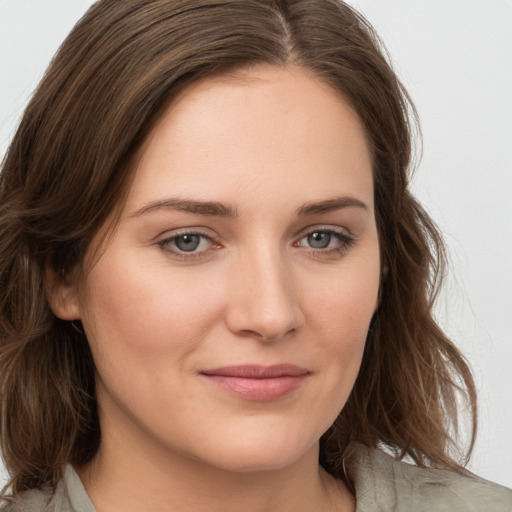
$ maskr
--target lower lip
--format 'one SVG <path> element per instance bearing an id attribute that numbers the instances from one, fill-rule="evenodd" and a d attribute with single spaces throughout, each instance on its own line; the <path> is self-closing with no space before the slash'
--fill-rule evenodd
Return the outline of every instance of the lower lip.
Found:
<path id="1" fill-rule="evenodd" d="M 290 376 L 283 376 L 271 378 L 252 378 L 234 377 L 218 375 L 207 375 L 203 374 L 213 385 L 231 394 L 247 400 L 260 401 L 274 401 L 286 397 L 299 388 L 308 375 Z"/>

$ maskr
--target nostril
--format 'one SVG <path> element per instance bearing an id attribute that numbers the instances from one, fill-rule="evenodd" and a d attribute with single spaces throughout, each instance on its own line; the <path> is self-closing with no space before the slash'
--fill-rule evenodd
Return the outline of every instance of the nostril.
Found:
<path id="1" fill-rule="evenodd" d="M 269 343 L 288 338 L 293 336 L 300 330 L 296 327 L 292 327 L 288 329 L 283 329 L 276 326 L 272 327 L 268 325 L 258 329 L 242 329 L 237 331 L 236 334 L 241 337 L 250 338 L 266 343 Z"/>

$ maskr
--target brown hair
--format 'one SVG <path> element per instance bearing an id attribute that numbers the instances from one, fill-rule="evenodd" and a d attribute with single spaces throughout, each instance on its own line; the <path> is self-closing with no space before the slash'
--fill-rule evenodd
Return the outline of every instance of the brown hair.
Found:
<path id="1" fill-rule="evenodd" d="M 444 264 L 443 246 L 438 230 L 408 190 L 414 108 L 383 53 L 378 38 L 364 18 L 339 0 L 101 0 L 90 9 L 62 45 L 28 106 L 3 163 L 0 184 L 0 388 L 1 440 L 4 459 L 12 478 L 10 484 L 15 495 L 27 489 L 54 486 L 65 463 L 84 464 L 94 457 L 101 439 L 95 396 L 95 369 L 87 341 L 80 329 L 53 316 L 44 293 L 44 274 L 48 266 L 64 276 L 69 269 L 79 267 L 93 235 L 122 202 L 133 176 L 133 159 L 163 109 L 181 88 L 202 78 L 263 62 L 281 66 L 292 64 L 308 70 L 343 94 L 355 109 L 365 127 L 374 158 L 375 203 L 382 258 L 381 304 L 372 322 L 359 375 L 347 403 L 335 423 L 321 439 L 321 462 L 333 475 L 342 478 L 341 459 L 355 441 L 373 447 L 384 443 L 402 457 L 408 455 L 421 465 L 461 469 L 451 454 L 457 423 L 457 401 L 460 396 L 469 403 L 473 426 L 470 453 L 476 425 L 476 396 L 471 374 L 462 356 L 434 322 L 432 308 Z"/>

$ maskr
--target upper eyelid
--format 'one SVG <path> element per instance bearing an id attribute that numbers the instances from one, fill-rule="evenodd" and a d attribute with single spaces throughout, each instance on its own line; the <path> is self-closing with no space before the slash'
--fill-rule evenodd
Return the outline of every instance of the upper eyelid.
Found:
<path id="1" fill-rule="evenodd" d="M 155 237 L 154 242 L 158 245 L 162 245 L 167 242 L 169 242 L 183 236 L 189 235 L 198 236 L 207 240 L 211 243 L 219 243 L 218 238 L 213 235 L 206 232 L 201 229 L 187 228 L 179 228 L 176 230 L 166 231 Z"/>
<path id="2" fill-rule="evenodd" d="M 201 226 L 193 227 L 188 226 L 181 228 L 177 228 L 165 231 L 156 236 L 153 240 L 157 243 L 161 243 L 184 235 L 195 235 L 203 237 L 214 243 L 221 243 L 221 237 L 209 228 Z M 345 226 L 334 225 L 330 224 L 313 224 L 302 228 L 291 235 L 291 239 L 295 241 L 314 232 L 326 232 L 343 235 L 351 238 L 355 238 L 354 234 L 350 229 Z"/>
<path id="3" fill-rule="evenodd" d="M 202 236 L 213 241 L 218 241 L 219 237 L 212 233 L 209 228 L 201 227 L 186 227 L 182 228 L 178 228 L 160 233 L 159 235 L 155 237 L 155 240 L 160 241 L 164 241 L 188 234 Z M 294 239 L 300 238 L 314 232 L 328 232 L 340 234 L 346 234 L 347 236 L 354 237 L 354 235 L 351 230 L 344 226 L 339 226 L 316 224 L 317 225 L 312 225 L 302 228 L 290 237 Z"/>
<path id="4" fill-rule="evenodd" d="M 301 238 L 306 235 L 311 233 L 318 232 L 328 232 L 338 234 L 343 234 L 354 238 L 354 235 L 351 230 L 344 226 L 327 225 L 318 224 L 305 227 L 298 231 L 294 236 L 296 238 Z"/>
<path id="5" fill-rule="evenodd" d="M 355 237 L 352 235 L 341 231 L 321 229 L 311 231 L 307 232 L 300 236 L 296 238 L 294 244 L 309 236 L 311 234 L 317 232 L 330 234 L 335 236 L 340 242 L 345 243 L 351 243 L 355 241 Z"/>
<path id="6" fill-rule="evenodd" d="M 165 231 L 156 236 L 155 239 L 158 242 L 164 241 L 176 238 L 181 236 L 188 235 L 196 235 L 201 236 L 207 238 L 211 240 L 215 240 L 216 236 L 211 233 L 209 229 L 200 227 L 187 227 L 185 228 L 179 228 Z"/>

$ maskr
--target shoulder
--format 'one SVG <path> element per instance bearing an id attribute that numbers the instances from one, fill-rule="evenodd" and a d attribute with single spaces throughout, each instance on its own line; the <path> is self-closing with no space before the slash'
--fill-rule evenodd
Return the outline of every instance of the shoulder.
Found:
<path id="1" fill-rule="evenodd" d="M 47 510 L 49 502 L 51 501 L 51 494 L 38 490 L 35 489 L 24 492 L 15 498 L 8 500 L 6 505 L 0 509 L 3 512 L 43 512 Z"/>
<path id="2" fill-rule="evenodd" d="M 15 498 L 10 500 L 4 508 L 0 508 L 0 512 L 96 512 L 95 508 L 87 495 L 85 490 L 78 476 L 70 464 L 64 468 L 62 477 L 58 484 L 53 492 L 34 489 L 24 492 Z"/>
<path id="3" fill-rule="evenodd" d="M 430 511 L 443 512 L 512 512 L 512 490 L 485 480 L 468 473 L 457 473 L 449 471 L 422 468 L 397 460 L 383 452 L 358 445 L 347 461 L 347 474 L 354 484 L 357 502 L 357 512 L 368 512 L 376 510 L 383 512 L 389 511 L 404 512 L 412 510 L 416 512 Z"/>

